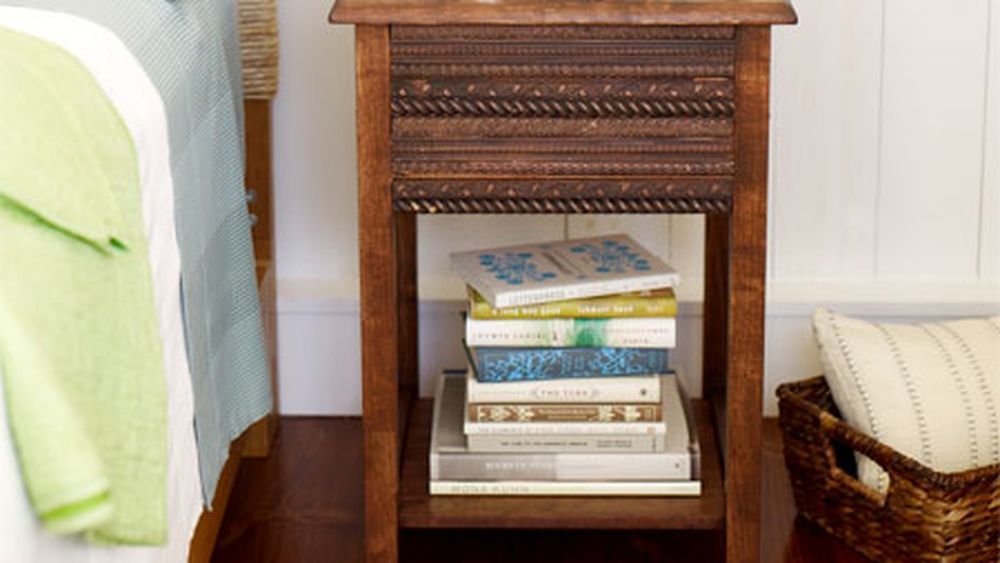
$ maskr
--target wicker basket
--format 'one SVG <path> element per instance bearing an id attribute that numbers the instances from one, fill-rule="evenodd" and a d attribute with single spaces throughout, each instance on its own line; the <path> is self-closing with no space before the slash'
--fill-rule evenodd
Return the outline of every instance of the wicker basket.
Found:
<path id="1" fill-rule="evenodd" d="M 838 418 L 830 391 L 823 376 L 779 386 L 780 423 L 784 441 L 784 454 L 797 506 L 801 514 L 875 561 L 940 561 L 997 563 L 1000 559 L 1000 464 L 959 473 L 938 473 L 852 428 Z M 866 455 L 884 469 L 891 479 L 888 490 L 884 496 L 850 476 L 853 459 L 850 450 Z"/>

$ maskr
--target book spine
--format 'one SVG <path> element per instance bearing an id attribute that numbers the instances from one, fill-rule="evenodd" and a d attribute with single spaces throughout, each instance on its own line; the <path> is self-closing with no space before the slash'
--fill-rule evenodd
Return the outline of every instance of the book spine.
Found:
<path id="1" fill-rule="evenodd" d="M 639 405 L 605 404 L 591 404 L 587 405 L 571 404 L 477 404 L 469 403 L 467 410 L 467 420 L 474 422 L 522 422 L 529 423 L 552 422 L 646 422 L 662 420 L 662 409 L 660 405 L 645 404 Z"/>
<path id="2" fill-rule="evenodd" d="M 484 297 L 491 300 L 494 306 L 498 308 L 532 305 L 555 301 L 564 301 L 639 291 L 644 291 L 676 286 L 679 282 L 679 275 L 675 272 L 611 280 L 593 281 L 570 285 L 518 290 L 500 290 L 491 296 L 484 293 Z M 481 287 L 474 286 L 478 291 Z"/>
<path id="3" fill-rule="evenodd" d="M 670 289 L 654 292 L 636 293 L 548 303 L 537 305 L 507 308 L 493 308 L 484 298 L 471 291 L 469 306 L 470 317 L 474 319 L 535 319 L 558 318 L 642 318 L 675 317 L 677 309 L 676 299 Z"/>
<path id="4" fill-rule="evenodd" d="M 501 453 L 534 453 L 621 452 L 643 453 L 662 451 L 665 445 L 663 435 L 636 436 L 610 435 L 602 436 L 584 435 L 580 436 L 564 435 L 474 435 L 467 436 L 467 447 L 470 452 Z"/>
<path id="5" fill-rule="evenodd" d="M 658 404 L 661 399 L 659 378 L 647 376 L 623 376 L 612 378 L 591 378 L 568 381 L 558 379 L 538 381 L 493 382 L 483 383 L 470 376 L 467 385 L 467 395 L 469 403 L 516 403 L 520 404 L 543 403 L 651 403 Z"/>
<path id="6" fill-rule="evenodd" d="M 496 348 L 480 347 L 472 350 L 477 380 L 494 382 L 611 376 L 638 375 L 667 372 L 668 351 L 661 348 Z"/>
<path id="7" fill-rule="evenodd" d="M 470 496 L 555 496 L 559 495 L 574 496 L 699 496 L 701 492 L 701 481 L 602 482 L 513 481 L 438 481 L 432 480 L 429 484 L 430 495 Z"/>
<path id="8" fill-rule="evenodd" d="M 656 422 L 530 422 L 523 423 L 511 422 L 476 422 L 466 420 L 464 424 L 464 433 L 468 435 L 475 434 L 540 435 L 544 434 L 563 435 L 607 435 L 611 434 L 630 435 L 657 435 L 666 433 L 666 426 L 662 421 Z"/>
<path id="9" fill-rule="evenodd" d="M 597 318 L 521 320 L 495 320 L 467 319 L 466 324 L 466 343 L 471 346 L 534 346 L 557 347 L 612 347 L 635 348 L 673 348 L 676 343 L 676 319 L 671 317 L 657 318 Z"/>
<path id="10" fill-rule="evenodd" d="M 563 481 L 602 481 L 691 480 L 690 456 L 686 453 L 670 453 L 665 452 L 638 455 L 625 453 L 539 453 L 517 454 L 489 453 L 432 453 L 430 480 L 509 480 L 538 481 L 544 480 Z"/>

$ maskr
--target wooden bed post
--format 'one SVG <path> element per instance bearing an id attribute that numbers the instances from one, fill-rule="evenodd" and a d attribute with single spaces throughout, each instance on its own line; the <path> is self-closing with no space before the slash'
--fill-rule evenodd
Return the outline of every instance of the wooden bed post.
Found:
<path id="1" fill-rule="evenodd" d="M 258 284 L 270 373 L 273 403 L 270 415 L 247 430 L 245 454 L 249 457 L 263 457 L 267 456 L 277 428 L 279 396 L 277 369 L 276 276 L 273 258 L 273 247 L 274 243 L 271 136 L 271 100 L 244 100 L 246 161 L 245 184 L 248 191 L 249 207 L 253 223 L 253 240 Z"/>

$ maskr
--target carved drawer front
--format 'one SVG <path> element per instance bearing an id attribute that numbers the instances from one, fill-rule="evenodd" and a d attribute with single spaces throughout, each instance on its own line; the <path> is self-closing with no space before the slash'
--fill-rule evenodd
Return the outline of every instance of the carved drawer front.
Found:
<path id="1" fill-rule="evenodd" d="M 734 170 L 733 126 L 735 41 L 733 27 L 481 26 L 428 27 L 396 26 L 391 29 L 392 142 L 393 196 L 397 210 L 417 212 L 706 212 L 728 210 Z"/>

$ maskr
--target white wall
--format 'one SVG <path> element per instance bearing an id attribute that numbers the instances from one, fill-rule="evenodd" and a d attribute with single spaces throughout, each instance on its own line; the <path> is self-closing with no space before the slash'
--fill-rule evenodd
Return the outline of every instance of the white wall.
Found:
<path id="1" fill-rule="evenodd" d="M 966 0 L 948 3 L 926 0 L 796 0 L 801 24 L 773 30 L 772 117 L 766 412 L 774 414 L 773 389 L 778 383 L 819 373 L 809 325 L 809 313 L 819 305 L 887 322 L 1000 313 L 1000 5 L 994 0 Z M 350 27 L 325 24 L 329 0 L 279 1 L 279 26 L 282 40 L 280 90 L 275 106 L 276 209 L 282 411 L 289 414 L 355 414 L 360 412 L 354 116 L 353 37 Z M 462 285 L 447 269 L 447 252 L 490 245 L 626 230 L 674 264 L 684 275 L 677 358 L 692 388 L 699 389 L 703 219 L 696 216 L 650 217 L 585 216 L 567 217 L 422 216 L 419 220 L 422 378 L 425 384 L 443 366 L 463 365 L 459 342 Z"/>

